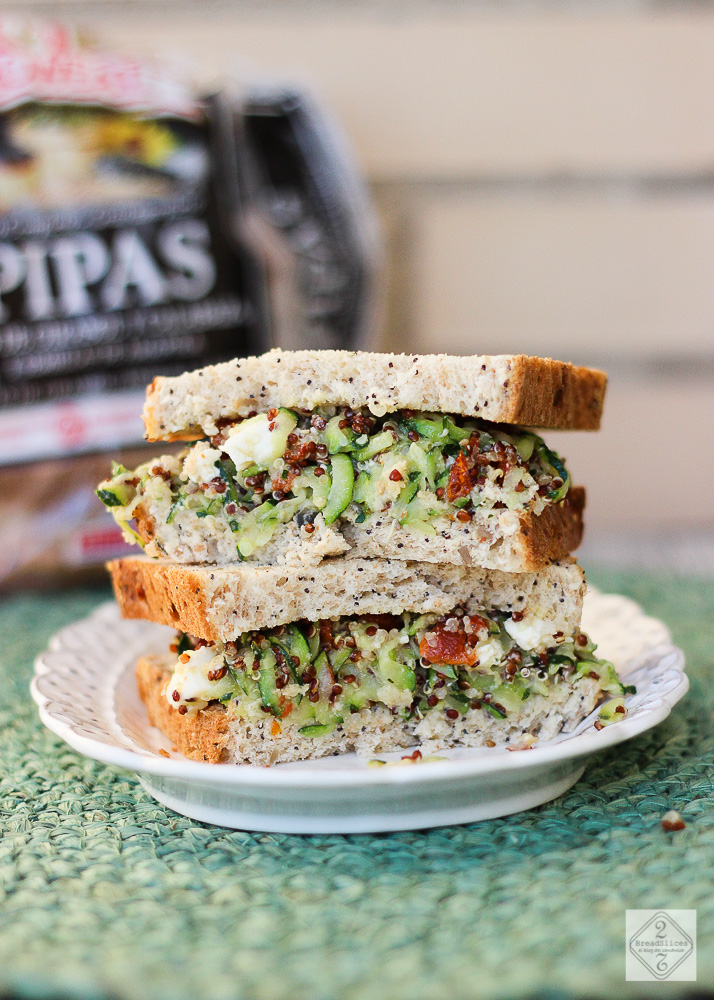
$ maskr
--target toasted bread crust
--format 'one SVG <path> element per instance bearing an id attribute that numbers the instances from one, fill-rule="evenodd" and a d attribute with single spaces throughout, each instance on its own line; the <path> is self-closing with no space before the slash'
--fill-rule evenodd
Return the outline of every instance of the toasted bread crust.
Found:
<path id="1" fill-rule="evenodd" d="M 119 606 L 124 617 L 146 619 L 171 626 L 208 641 L 233 639 L 245 631 L 270 627 L 303 619 L 312 620 L 339 615 L 412 612 L 446 612 L 459 605 L 535 611 L 554 623 L 554 631 L 579 627 L 585 583 L 581 568 L 570 558 L 533 572 L 516 574 L 446 565 L 375 560 L 333 560 L 314 567 L 232 567 L 190 566 L 133 556 L 108 564 Z"/>
<path id="2" fill-rule="evenodd" d="M 171 674 L 166 657 L 149 656 L 139 659 L 137 666 L 137 680 L 140 697 L 146 706 L 151 724 L 161 730 L 182 753 L 191 758 L 218 764 L 230 758 L 227 748 L 231 740 L 228 717 L 222 705 L 216 703 L 207 707 L 200 715 L 182 716 L 168 704 L 163 692 L 165 684 Z"/>
<path id="3" fill-rule="evenodd" d="M 491 421 L 543 428 L 598 430 L 606 386 L 605 373 L 553 360 L 516 355 L 458 357 L 446 355 L 402 355 L 339 351 L 271 351 L 263 355 L 230 361 L 172 378 L 157 377 L 148 388 L 144 413 L 146 436 L 149 440 L 189 440 L 216 433 L 216 420 L 244 417 L 250 412 L 285 406 L 309 410 L 325 404 L 367 407 L 377 415 L 402 409 L 443 412 L 482 417 Z"/>
<path id="4" fill-rule="evenodd" d="M 577 549 L 582 539 L 583 531 L 583 516 L 586 499 L 585 488 L 576 486 L 570 488 L 565 498 L 559 503 L 547 505 L 539 516 L 523 515 L 520 534 L 516 537 L 520 539 L 523 565 L 529 570 L 534 569 L 553 559 L 560 559 Z"/>

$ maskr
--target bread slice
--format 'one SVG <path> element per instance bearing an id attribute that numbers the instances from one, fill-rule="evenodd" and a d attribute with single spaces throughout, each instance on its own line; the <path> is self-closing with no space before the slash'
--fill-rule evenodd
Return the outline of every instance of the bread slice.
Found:
<path id="1" fill-rule="evenodd" d="M 585 490 L 581 487 L 571 487 L 563 501 L 546 505 L 539 515 L 529 511 L 497 511 L 485 516 L 476 511 L 469 523 L 454 520 L 431 536 L 414 533 L 407 525 L 399 526 L 394 519 L 381 519 L 361 525 L 345 519 L 340 532 L 351 546 L 348 557 L 406 558 L 435 563 L 448 563 L 460 566 L 478 566 L 506 572 L 534 571 L 552 561 L 566 557 L 578 547 L 582 539 Z"/>
<path id="2" fill-rule="evenodd" d="M 481 607 L 532 613 L 553 623 L 553 630 L 568 633 L 579 627 L 585 583 L 582 571 L 574 560 L 566 559 L 531 573 L 505 573 L 501 571 L 389 560 L 327 560 L 315 566 L 190 566 L 140 557 L 130 557 L 108 563 L 118 604 L 124 617 L 146 619 L 171 626 L 208 641 L 230 640 L 248 630 L 267 628 L 300 620 L 312 621 L 342 615 L 399 613 L 403 611 L 444 613 L 458 606 L 472 604 Z"/>
<path id="3" fill-rule="evenodd" d="M 495 422 L 544 428 L 598 430 L 606 386 L 606 376 L 603 372 L 548 359 L 511 355 L 457 357 L 446 355 L 402 355 L 339 351 L 283 351 L 276 349 L 260 356 L 238 359 L 173 377 L 157 377 L 148 388 L 144 413 L 146 435 L 149 440 L 189 440 L 217 433 L 217 420 L 231 419 L 281 406 L 310 410 L 328 404 L 367 408 L 376 415 L 407 409 L 475 416 Z"/>
<path id="4" fill-rule="evenodd" d="M 474 511 L 469 522 L 443 517 L 434 521 L 435 535 L 427 535 L 390 517 L 374 515 L 359 524 L 347 514 L 328 527 L 321 514 L 316 517 L 311 535 L 300 529 L 294 520 L 278 527 L 272 540 L 248 559 L 253 564 L 276 565 L 300 562 L 314 564 L 325 558 L 344 555 L 350 558 L 391 558 L 469 566 L 474 565 L 511 572 L 531 571 L 570 554 L 578 547 L 582 539 L 585 492 L 582 487 L 571 487 L 563 501 L 546 504 L 540 515 L 528 510 Z M 234 564 L 237 558 L 236 535 L 230 530 L 227 518 L 199 518 L 190 511 L 179 511 L 169 525 L 164 505 L 146 508 L 140 505 L 134 512 L 135 527 L 148 556 L 189 564 L 207 562 L 223 565 Z"/>
<path id="5" fill-rule="evenodd" d="M 368 756 L 420 745 L 425 754 L 449 747 L 518 743 L 526 735 L 537 737 L 538 742 L 544 742 L 561 732 L 571 730 L 594 709 L 602 693 L 598 682 L 587 677 L 561 685 L 547 696 L 537 695 L 528 700 L 520 712 L 510 713 L 507 719 L 497 719 L 475 708 L 451 721 L 442 712 L 436 716 L 428 715 L 420 721 L 400 719 L 383 706 L 369 708 L 345 717 L 345 721 L 330 734 L 316 739 L 303 736 L 289 721 L 267 716 L 258 722 L 229 715 L 224 706 L 216 702 L 194 715 L 182 715 L 165 699 L 164 688 L 171 674 L 171 656 L 147 656 L 139 660 L 137 674 L 140 696 L 146 705 L 150 722 L 164 733 L 173 745 L 187 757 L 212 763 L 248 763 L 265 766 L 283 762 L 311 759 L 353 751 Z"/>

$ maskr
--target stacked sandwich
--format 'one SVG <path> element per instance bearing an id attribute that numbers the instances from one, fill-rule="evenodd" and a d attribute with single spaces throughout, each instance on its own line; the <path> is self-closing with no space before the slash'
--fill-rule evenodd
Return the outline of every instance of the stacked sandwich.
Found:
<path id="1" fill-rule="evenodd" d="M 97 493 L 144 554 L 109 564 L 122 614 L 175 626 L 178 636 L 163 656 L 145 656 L 138 665 L 139 690 L 152 720 L 185 755 L 204 760 L 269 764 L 355 750 L 366 755 L 419 745 L 430 748 L 503 744 L 529 746 L 571 728 L 606 699 L 605 722 L 621 713 L 623 690 L 611 664 L 596 658 L 594 645 L 580 627 L 585 578 L 570 553 L 581 540 L 584 490 L 573 486 L 564 463 L 530 427 L 597 430 L 606 383 L 603 373 L 548 360 L 519 356 L 459 357 L 279 350 L 156 381 L 148 389 L 144 420 L 148 439 L 188 443 L 131 471 L 117 465 Z"/>

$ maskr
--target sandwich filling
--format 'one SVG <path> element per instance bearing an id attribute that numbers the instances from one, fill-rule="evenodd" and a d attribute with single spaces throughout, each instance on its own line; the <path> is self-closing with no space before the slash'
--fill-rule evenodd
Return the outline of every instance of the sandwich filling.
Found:
<path id="1" fill-rule="evenodd" d="M 324 619 L 315 623 L 300 622 L 267 630 L 246 632 L 233 642 L 208 643 L 180 634 L 171 651 L 178 655 L 164 690 L 168 703 L 182 715 L 195 714 L 215 702 L 223 703 L 230 714 L 249 720 L 262 720 L 271 715 L 276 735 L 285 721 L 305 737 L 320 737 L 331 733 L 348 715 L 381 705 L 406 722 L 419 735 L 419 724 L 438 715 L 452 721 L 474 711 L 502 721 L 522 709 L 529 697 L 548 695 L 585 677 L 597 682 L 601 692 L 619 698 L 633 689 L 623 687 L 612 664 L 595 656 L 595 646 L 585 633 L 552 632 L 553 624 L 528 612 L 476 611 L 455 610 L 447 615 L 369 615 Z"/>
<path id="2" fill-rule="evenodd" d="M 369 531 L 371 523 L 388 521 L 424 536 L 434 536 L 446 527 L 466 527 L 475 518 L 497 518 L 502 510 L 540 514 L 546 506 L 564 500 L 571 480 L 560 458 L 535 433 L 515 427 L 492 424 L 482 420 L 404 410 L 378 417 L 365 410 L 325 407 L 309 412 L 275 409 L 222 425 L 215 436 L 199 441 L 176 456 L 162 456 L 131 470 L 115 464 L 110 478 L 99 485 L 97 494 L 114 515 L 128 539 L 145 546 L 150 554 L 227 561 L 262 557 L 282 527 L 291 526 L 302 541 L 345 521 Z"/>

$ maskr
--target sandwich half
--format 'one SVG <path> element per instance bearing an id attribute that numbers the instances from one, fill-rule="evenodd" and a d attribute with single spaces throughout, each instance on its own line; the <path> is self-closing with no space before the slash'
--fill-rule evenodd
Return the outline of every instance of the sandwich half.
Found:
<path id="1" fill-rule="evenodd" d="M 191 441 L 180 454 L 163 454 L 133 470 L 116 465 L 97 491 L 127 535 L 150 555 L 183 563 L 248 561 L 262 564 L 315 563 L 328 556 L 410 559 L 523 572 L 569 554 L 581 541 L 584 491 L 573 486 L 564 463 L 529 426 L 597 428 L 606 384 L 603 373 L 548 360 L 518 356 L 455 358 L 440 355 L 420 357 L 343 352 L 274 352 L 173 377 L 156 379 L 147 392 L 145 419 L 148 438 Z"/>
<path id="2" fill-rule="evenodd" d="M 141 658 L 137 669 L 139 689 L 153 723 L 187 756 L 212 762 L 238 762 L 265 765 L 355 751 L 364 755 L 420 745 L 425 752 L 455 746 L 531 745 L 577 726 L 604 698 L 621 698 L 624 690 L 611 664 L 596 657 L 594 644 L 579 628 L 585 579 L 572 559 L 548 566 L 537 573 L 509 573 L 372 560 L 343 560 L 301 570 L 294 578 L 281 567 L 190 567 L 138 558 L 109 564 L 119 604 L 126 617 L 145 617 L 175 625 L 178 637 L 164 655 Z"/>

